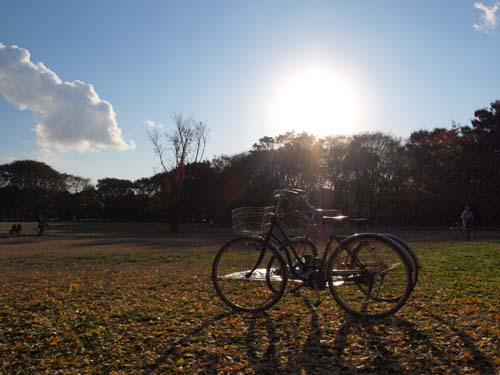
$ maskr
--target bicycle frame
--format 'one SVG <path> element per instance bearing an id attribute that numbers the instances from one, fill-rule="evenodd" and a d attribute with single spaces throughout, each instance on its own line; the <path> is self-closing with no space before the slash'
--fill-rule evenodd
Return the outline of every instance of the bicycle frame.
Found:
<path id="1" fill-rule="evenodd" d="M 293 243 L 279 223 L 276 218 L 276 215 L 273 213 L 271 217 L 271 223 L 268 231 L 264 239 L 263 247 L 256 263 L 252 270 L 246 274 L 246 278 L 250 278 L 252 274 L 260 265 L 264 257 L 267 244 L 277 242 L 279 245 L 278 249 L 284 251 L 288 267 L 292 268 L 292 259 L 290 255 L 289 249 L 291 250 L 295 258 L 299 262 L 301 266 L 305 266 L 305 264 L 300 258 L 293 245 Z M 273 231 L 276 226 L 283 237 L 282 239 Z M 305 278 L 300 277 L 301 280 L 305 281 Z"/>
<path id="2" fill-rule="evenodd" d="M 298 254 L 293 245 L 293 240 L 288 236 L 286 232 L 280 224 L 274 213 L 271 219 L 271 224 L 269 229 L 264 240 L 266 245 L 270 242 L 279 244 L 278 249 L 283 251 L 285 255 L 287 264 L 291 268 L 293 261 L 290 255 L 290 250 L 295 258 L 302 266 L 305 265 L 300 258 L 299 254 Z M 281 239 L 274 231 L 274 228 L 277 228 L 282 237 Z"/>
<path id="3" fill-rule="evenodd" d="M 278 250 L 282 251 L 285 255 L 287 266 L 292 270 L 294 261 L 298 262 L 302 266 L 306 266 L 297 252 L 293 244 L 293 240 L 288 236 L 286 232 L 280 224 L 275 214 L 273 212 L 271 219 L 271 223 L 264 239 L 264 248 L 255 265 L 251 271 L 247 273 L 247 277 L 251 277 L 252 273 L 259 267 L 264 257 L 265 247 L 268 243 L 278 243 Z M 338 236 L 332 233 L 327 237 L 317 226 L 314 222 L 308 224 L 308 227 L 305 233 L 305 239 L 308 240 L 312 232 L 323 241 L 326 245 L 318 268 L 324 272 L 326 271 L 327 258 L 333 242 L 337 242 L 338 246 L 342 246 L 343 237 Z M 346 249 L 354 264 L 358 265 L 363 273 L 367 271 L 364 265 L 360 262 L 355 253 L 355 251 L 351 251 L 351 249 L 346 248 Z M 303 281 L 308 280 L 300 275 L 294 275 Z M 282 238 L 277 235 L 273 229 L 277 228 Z M 293 260 L 290 253 L 293 254 L 294 259 Z"/>

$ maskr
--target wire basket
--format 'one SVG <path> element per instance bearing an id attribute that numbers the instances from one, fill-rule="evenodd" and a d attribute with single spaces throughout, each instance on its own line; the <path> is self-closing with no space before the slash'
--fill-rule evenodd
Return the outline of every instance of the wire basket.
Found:
<path id="1" fill-rule="evenodd" d="M 276 205 L 276 209 L 275 211 L 277 219 L 280 225 L 290 237 L 295 237 L 304 235 L 311 221 L 312 212 L 308 212 L 312 210 L 304 204 L 303 197 L 295 193 L 291 193 L 285 189 L 286 190 L 277 190 L 275 193 Z"/>
<path id="2" fill-rule="evenodd" d="M 300 236 L 304 235 L 307 229 L 310 222 L 309 217 L 305 214 L 298 210 L 292 210 L 285 213 L 278 214 L 277 218 L 281 226 L 286 231 L 289 236 L 294 237 Z"/>
<path id="3" fill-rule="evenodd" d="M 233 232 L 240 234 L 251 234 L 262 235 L 268 231 L 271 221 L 271 215 L 274 208 L 272 205 L 267 207 L 241 207 L 232 210 L 232 216 Z"/>

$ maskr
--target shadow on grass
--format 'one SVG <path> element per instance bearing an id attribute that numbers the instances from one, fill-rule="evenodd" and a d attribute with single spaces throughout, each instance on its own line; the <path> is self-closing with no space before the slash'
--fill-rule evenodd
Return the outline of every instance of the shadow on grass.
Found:
<path id="1" fill-rule="evenodd" d="M 321 319 L 315 309 L 305 300 L 310 313 L 310 322 L 306 340 L 300 347 L 283 340 L 271 316 L 267 312 L 245 317 L 248 326 L 244 342 L 234 342 L 230 340 L 216 343 L 217 346 L 241 345 L 236 350 L 245 350 L 249 363 L 245 371 L 250 370 L 259 374 L 347 374 L 370 373 L 398 374 L 405 373 L 460 373 L 466 367 L 481 374 L 496 375 L 496 370 L 491 360 L 481 353 L 474 341 L 466 332 L 451 325 L 440 317 L 433 315 L 429 318 L 448 329 L 451 335 L 459 337 L 461 347 L 469 350 L 473 355 L 468 359 L 457 360 L 456 355 L 434 341 L 430 335 L 408 320 L 392 317 L 382 321 L 364 322 L 345 316 L 342 324 L 336 332 L 335 337 L 326 337 L 321 327 Z M 168 358 L 174 359 L 180 356 L 179 346 L 188 345 L 191 339 L 214 324 L 237 313 L 227 312 L 215 316 L 199 325 L 182 338 L 171 344 L 151 370 L 160 367 Z M 221 357 L 210 349 L 198 354 L 202 357 L 207 370 L 216 372 L 216 366 Z M 391 340 L 386 331 L 393 331 L 410 338 L 408 342 L 400 343 Z M 353 334 L 362 337 L 361 342 L 352 343 Z M 294 322 L 285 323 L 293 326 Z"/>
<path id="2" fill-rule="evenodd" d="M 182 338 L 177 340 L 172 343 L 164 350 L 160 354 L 160 356 L 156 363 L 149 366 L 148 370 L 153 371 L 159 369 L 165 361 L 171 357 L 178 357 L 182 354 L 179 347 L 189 344 L 190 340 L 195 336 L 201 333 L 213 324 L 218 322 L 235 314 L 235 312 L 229 311 L 217 315 L 210 319 L 206 320 L 202 323 L 193 329 L 186 335 Z M 208 362 L 209 367 L 215 368 L 215 364 L 217 363 L 218 357 L 217 355 L 210 355 Z"/>
<path id="3" fill-rule="evenodd" d="M 251 316 L 249 323 L 246 342 L 245 340 L 247 355 L 251 362 L 250 366 L 257 374 L 274 374 L 279 372 L 280 366 L 276 355 L 277 353 L 277 348 L 278 336 L 276 333 L 275 326 L 270 316 L 265 312 Z M 256 325 L 263 322 L 267 337 L 262 341 L 266 342 L 267 347 L 261 355 L 258 342 L 261 341 L 260 331 Z"/>
<path id="4" fill-rule="evenodd" d="M 457 336 L 464 348 L 471 352 L 472 356 L 468 359 L 457 360 L 449 348 L 438 347 L 430 335 L 420 329 L 416 324 L 404 319 L 392 317 L 380 322 L 360 322 L 351 318 L 347 317 L 345 322 L 338 332 L 335 345 L 337 358 L 341 363 L 341 359 L 345 354 L 349 334 L 362 331 L 366 333 L 367 340 L 365 344 L 377 352 L 376 358 L 372 362 L 369 370 L 375 373 L 408 373 L 408 370 L 401 366 L 401 357 L 392 349 L 387 347 L 385 334 L 374 328 L 381 324 L 404 333 L 404 336 L 412 338 L 405 344 L 415 348 L 425 348 L 425 351 L 415 349 L 414 357 L 415 373 L 463 373 L 464 367 L 485 375 L 496 375 L 497 373 L 491 360 L 481 353 L 474 341 L 466 332 L 451 325 L 439 316 L 432 314 L 431 318 L 448 330 L 452 336 Z M 453 345 L 449 341 L 447 345 Z"/>
<path id="5" fill-rule="evenodd" d="M 338 330 L 332 344 L 323 333 L 319 316 L 312 305 L 304 298 L 305 305 L 309 308 L 311 316 L 309 333 L 305 343 L 295 360 L 290 360 L 282 373 L 299 374 L 356 374 L 360 372 L 377 373 L 390 373 L 399 374 L 408 372 L 401 365 L 397 354 L 383 345 L 381 338 L 373 331 L 374 323 L 363 322 L 348 315 L 343 316 L 344 322 Z M 376 359 L 371 363 L 362 363 L 363 367 L 353 363 L 351 358 L 349 336 L 353 333 L 362 333 L 369 338 L 363 349 L 374 352 Z"/>
<path id="6" fill-rule="evenodd" d="M 488 375 L 497 375 L 497 371 L 492 363 L 479 349 L 476 345 L 472 337 L 465 332 L 464 330 L 454 326 L 447 322 L 442 318 L 434 314 L 431 314 L 431 317 L 449 329 L 451 333 L 460 338 L 461 341 L 464 345 L 472 354 L 471 358 L 467 361 L 468 363 L 468 367 L 475 368 L 481 371 L 481 374 Z"/>

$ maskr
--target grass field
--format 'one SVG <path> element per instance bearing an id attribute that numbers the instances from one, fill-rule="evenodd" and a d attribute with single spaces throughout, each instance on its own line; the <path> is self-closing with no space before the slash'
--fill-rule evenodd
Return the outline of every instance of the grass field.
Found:
<path id="1" fill-rule="evenodd" d="M 88 373 L 111 374 L 189 373 L 350 374 L 367 373 L 500 374 L 500 243 L 491 232 L 486 238 L 479 233 L 475 242 L 450 242 L 445 233 L 429 232 L 401 234 L 410 239 L 422 263 L 421 278 L 407 305 L 394 316 L 378 322 L 362 323 L 349 320 L 325 290 L 323 303 L 315 310 L 306 302 L 314 298 L 307 290 L 299 296 L 287 295 L 267 313 L 256 316 L 232 313 L 223 305 L 215 294 L 210 279 L 211 262 L 220 245 L 232 235 L 224 231 L 192 227 L 180 234 L 161 232 L 158 224 L 53 224 L 45 237 L 35 237 L 35 224 L 24 225 L 24 233 L 18 237 L 5 235 L 11 225 L 0 222 L 0 374 L 73 374 Z"/>

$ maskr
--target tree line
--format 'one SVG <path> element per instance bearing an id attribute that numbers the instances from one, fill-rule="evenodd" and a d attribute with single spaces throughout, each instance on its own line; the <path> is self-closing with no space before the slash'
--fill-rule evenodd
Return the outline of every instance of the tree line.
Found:
<path id="1" fill-rule="evenodd" d="M 406 140 L 380 132 L 320 138 L 304 133 L 291 132 L 273 137 L 264 136 L 250 150 L 238 154 L 217 156 L 210 161 L 202 160 L 207 134 L 206 126 L 176 116 L 176 131 L 165 136 L 174 151 L 171 166 L 165 163 L 169 148 L 161 144 L 161 135 L 157 132 L 150 133 L 153 150 L 163 165 L 161 173 L 134 181 L 114 178 L 99 179 L 94 187 L 87 178 L 60 173 L 42 162 L 23 160 L 0 165 L 0 218 L 4 220 L 34 219 L 40 214 L 63 220 L 147 221 L 166 221 L 176 231 L 183 222 L 204 222 L 229 223 L 231 208 L 247 205 L 271 205 L 273 189 L 284 187 L 315 188 L 312 200 L 319 206 L 340 209 L 352 217 L 366 217 L 377 224 L 408 225 L 447 225 L 457 220 L 465 204 L 471 206 L 479 225 L 499 225 L 500 201 L 500 101 L 496 101 L 488 108 L 476 110 L 470 124 L 416 131 Z"/>

